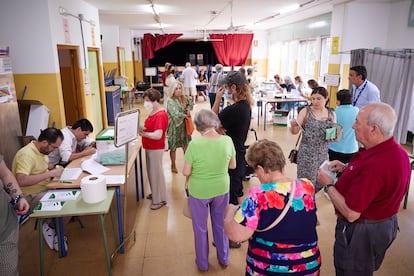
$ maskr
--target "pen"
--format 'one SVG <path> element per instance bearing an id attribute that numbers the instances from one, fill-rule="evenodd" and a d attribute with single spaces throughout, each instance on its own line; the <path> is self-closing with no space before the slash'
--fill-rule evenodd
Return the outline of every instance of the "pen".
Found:
<path id="1" fill-rule="evenodd" d="M 63 183 L 72 184 L 74 182 L 70 181 L 60 181 Z"/>

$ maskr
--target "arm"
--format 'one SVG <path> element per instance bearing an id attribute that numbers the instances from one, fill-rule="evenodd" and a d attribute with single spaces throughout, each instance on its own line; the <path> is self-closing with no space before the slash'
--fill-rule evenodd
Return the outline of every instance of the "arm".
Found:
<path id="1" fill-rule="evenodd" d="M 301 128 L 300 129 L 300 125 L 303 129 L 304 124 L 305 124 L 308 113 L 307 108 L 305 107 L 300 111 L 296 120 L 294 119 L 293 118 L 290 122 L 291 125 L 290 130 L 291 134 L 295 134 L 294 135 L 298 134 Z"/>
<path id="2" fill-rule="evenodd" d="M 16 173 L 16 178 L 18 182 L 22 186 L 31 186 L 48 179 L 55 177 L 60 177 L 64 169 L 63 167 L 59 167 L 51 170 L 48 170 L 43 173 L 29 175 L 22 173 Z"/>
<path id="3" fill-rule="evenodd" d="M 97 150 L 93 147 L 89 146 L 83 149 L 83 151 L 75 153 L 72 153 L 69 157 L 68 161 L 72 161 L 76 159 L 94 154 L 96 151 Z"/>
<path id="4" fill-rule="evenodd" d="M 246 240 L 252 236 L 254 232 L 254 230 L 248 228 L 238 223 L 233 219 L 234 215 L 238 208 L 238 206 L 231 204 L 230 203 L 227 207 L 225 215 L 224 224 L 224 229 L 226 234 L 230 240 L 237 242 L 241 242 Z"/>
<path id="5" fill-rule="evenodd" d="M 17 196 L 22 195 L 22 192 L 16 179 L 10 170 L 8 169 L 3 160 L 0 163 L 0 178 L 3 184 L 4 188 L 4 189 L 11 199 L 15 200 Z M 17 202 L 17 207 L 15 207 L 16 209 L 20 211 L 21 214 L 24 214 L 29 210 L 30 206 L 26 199 L 24 197 L 20 197 Z"/>
<path id="6" fill-rule="evenodd" d="M 360 217 L 361 213 L 355 211 L 349 208 L 346 203 L 345 199 L 338 191 L 335 187 L 329 187 L 327 191 L 336 210 L 347 219 L 351 223 L 358 219 Z M 327 174 L 321 170 L 319 168 L 317 180 L 320 184 L 324 186 L 328 184 L 332 184 L 333 181 L 331 177 Z"/>
<path id="7" fill-rule="evenodd" d="M 215 101 L 212 108 L 212 111 L 217 114 L 219 113 L 219 108 L 222 97 L 224 93 L 224 89 L 222 86 L 221 89 L 220 87 L 216 93 L 216 96 Z"/>
<path id="8" fill-rule="evenodd" d="M 139 134 L 143 137 L 145 137 L 153 140 L 157 140 L 161 139 L 163 132 L 161 129 L 159 129 L 152 132 L 148 132 L 141 130 L 139 130 Z"/>
<path id="9" fill-rule="evenodd" d="M 233 156 L 230 160 L 228 168 L 231 169 L 235 169 L 236 167 L 236 163 L 237 165 L 236 160 L 236 158 L 234 157 Z"/>
<path id="10" fill-rule="evenodd" d="M 191 174 L 192 169 L 192 165 L 186 162 L 184 162 L 184 167 L 182 172 L 184 176 L 190 176 Z"/>

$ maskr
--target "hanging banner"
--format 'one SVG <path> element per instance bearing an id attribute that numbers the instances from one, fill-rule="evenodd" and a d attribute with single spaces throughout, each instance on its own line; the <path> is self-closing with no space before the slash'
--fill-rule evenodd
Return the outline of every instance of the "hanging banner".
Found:
<path id="1" fill-rule="evenodd" d="M 337 37 L 332 37 L 331 54 L 333 55 L 337 55 L 339 50 L 339 36 L 335 36 Z"/>

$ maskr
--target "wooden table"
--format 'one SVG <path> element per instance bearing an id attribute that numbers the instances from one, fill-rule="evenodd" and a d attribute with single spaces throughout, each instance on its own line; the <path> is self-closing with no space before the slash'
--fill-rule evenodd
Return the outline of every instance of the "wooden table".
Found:
<path id="1" fill-rule="evenodd" d="M 125 182 L 127 184 L 127 179 L 130 172 L 134 164 L 135 175 L 136 201 L 139 201 L 138 167 L 137 160 L 139 156 L 140 183 L 141 181 L 141 197 L 144 198 L 143 168 L 142 165 L 142 143 L 139 139 L 130 144 L 128 163 L 128 167 L 124 166 L 126 165 L 105 166 L 110 169 L 110 170 L 102 174 L 105 175 L 126 175 Z M 115 187 L 117 208 L 118 224 L 118 228 L 120 243 L 120 253 L 124 253 L 124 234 L 122 214 L 121 199 L 121 193 L 120 189 L 125 183 L 107 183 L 107 187 Z M 48 189 L 73 188 L 80 188 L 80 183 L 82 178 L 91 174 L 83 172 L 78 179 L 69 183 L 64 183 L 57 181 L 50 182 L 47 186 Z M 69 163 L 67 167 L 72 168 L 77 168 L 81 167 L 81 162 L 86 159 L 91 158 L 90 157 L 77 159 Z"/>
<path id="2" fill-rule="evenodd" d="M 262 108 L 264 104 L 264 111 L 263 120 L 264 130 L 266 130 L 267 107 L 268 103 L 273 105 L 279 103 L 288 103 L 303 102 L 307 103 L 307 99 L 306 99 L 302 97 L 298 97 L 292 98 L 294 97 L 284 98 L 269 98 L 260 97 L 257 101 L 258 110 L 257 119 L 257 124 L 259 127 L 260 115 L 262 112 Z"/>
<path id="3" fill-rule="evenodd" d="M 101 202 L 93 204 L 89 204 L 84 202 L 81 194 L 76 200 L 66 201 L 61 210 L 59 211 L 35 211 L 29 216 L 37 219 L 38 224 L 37 226 L 39 234 L 40 265 L 40 275 L 44 276 L 44 265 L 43 232 L 42 225 L 44 221 L 49 218 L 57 218 L 58 222 L 56 225 L 57 234 L 59 238 L 58 240 L 59 254 L 62 257 L 66 256 L 66 250 L 64 244 L 64 231 L 61 217 L 74 216 L 99 215 L 102 231 L 108 274 L 112 276 L 111 264 L 106 233 L 105 230 L 105 216 L 110 210 L 115 191 L 115 188 L 108 188 L 106 199 Z M 114 224 L 113 217 L 111 211 L 112 227 Z M 115 237 L 116 244 L 118 244 L 117 238 Z"/>

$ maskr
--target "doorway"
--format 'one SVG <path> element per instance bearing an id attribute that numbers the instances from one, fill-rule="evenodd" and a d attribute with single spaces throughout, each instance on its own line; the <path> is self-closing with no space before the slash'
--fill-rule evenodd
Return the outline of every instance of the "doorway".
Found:
<path id="1" fill-rule="evenodd" d="M 103 93 L 100 88 L 100 83 L 102 83 L 102 77 L 99 73 L 99 66 L 100 62 L 99 57 L 99 48 L 92 48 L 88 47 L 88 62 L 89 66 L 88 70 L 89 78 L 89 82 L 92 102 L 93 116 L 92 123 L 94 127 L 94 131 L 97 135 L 103 128 L 103 122 L 102 103 L 104 98 Z"/>
<path id="2" fill-rule="evenodd" d="M 65 113 L 66 125 L 70 125 L 79 119 L 84 117 L 83 106 L 81 97 L 80 80 L 80 76 L 79 55 L 77 46 L 57 45 L 58 53 L 60 73 L 64 106 Z"/>

